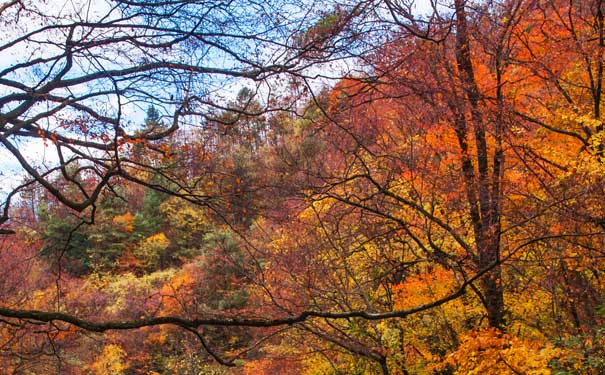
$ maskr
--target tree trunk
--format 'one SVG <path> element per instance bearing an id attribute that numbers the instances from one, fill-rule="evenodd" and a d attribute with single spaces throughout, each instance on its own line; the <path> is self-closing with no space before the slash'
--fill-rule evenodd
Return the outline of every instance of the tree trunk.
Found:
<path id="1" fill-rule="evenodd" d="M 494 267 L 481 279 L 480 286 L 483 304 L 486 309 L 490 326 L 502 329 L 504 325 L 504 302 L 501 269 L 497 263 L 500 259 L 500 234 L 499 185 L 501 181 L 499 177 L 501 166 L 497 163 L 493 164 L 494 169 L 490 171 L 489 162 L 489 153 L 487 143 L 486 122 L 481 112 L 480 103 L 480 95 L 473 68 L 470 50 L 470 39 L 468 35 L 465 5 L 465 0 L 455 0 L 456 24 L 456 47 L 455 54 L 460 83 L 464 91 L 466 102 L 463 107 L 458 114 L 456 129 L 463 153 L 463 169 L 466 181 L 467 195 L 471 219 L 473 223 L 477 255 L 475 262 L 480 271 L 490 267 Z M 468 132 L 472 128 L 476 151 L 475 162 L 471 162 L 467 144 L 471 138 Z M 495 161 L 500 160 L 496 154 Z"/>

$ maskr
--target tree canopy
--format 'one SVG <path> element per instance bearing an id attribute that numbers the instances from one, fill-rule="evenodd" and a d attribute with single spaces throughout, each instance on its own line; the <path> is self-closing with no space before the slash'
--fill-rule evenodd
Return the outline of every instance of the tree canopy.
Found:
<path id="1" fill-rule="evenodd" d="M 338 2 L 234 1 L 13 1 L 0 4 L 0 18 L 8 31 L 0 39 L 0 135 L 3 179 L 0 226 L 0 363 L 11 374 L 596 374 L 605 371 L 603 253 L 605 239 L 603 127 L 602 111 L 605 40 L 604 8 L 600 1 L 523 0 L 472 2 L 461 0 L 420 4 L 387 0 Z"/>

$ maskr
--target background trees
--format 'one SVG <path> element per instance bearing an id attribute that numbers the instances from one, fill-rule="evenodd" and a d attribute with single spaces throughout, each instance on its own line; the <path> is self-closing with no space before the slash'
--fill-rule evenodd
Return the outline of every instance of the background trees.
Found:
<path id="1" fill-rule="evenodd" d="M 489 371 L 496 373 L 602 371 L 602 249 L 603 245 L 601 88 L 602 84 L 602 9 L 598 2 L 515 1 L 472 4 L 459 0 L 434 6 L 429 16 L 416 17 L 409 6 L 394 2 L 356 2 L 315 9 L 311 3 L 287 5 L 288 17 L 278 3 L 114 2 L 71 12 L 23 2 L 6 2 L 1 14 L 8 22 L 27 15 L 38 21 L 7 37 L 2 49 L 19 57 L 0 74 L 5 90 L 0 141 L 27 175 L 21 185 L 7 191 L 3 222 L 19 230 L 1 255 L 29 274 L 1 285 L 7 297 L 0 309 L 0 352 L 13 373 L 83 372 L 168 373 L 228 372 L 213 364 L 236 366 L 232 373 L 461 373 Z M 57 159 L 40 162 L 24 153 L 27 139 L 46 143 Z"/>
<path id="2" fill-rule="evenodd" d="M 289 5 L 293 15 L 287 19 L 276 9 L 283 5 L 278 3 L 244 3 L 214 4 L 210 2 L 182 2 L 110 1 L 101 3 L 84 1 L 59 7 L 47 3 L 12 1 L 1 6 L 3 23 L 14 26 L 4 37 L 0 48 L 7 58 L 0 74 L 3 90 L 1 123 L 3 149 L 10 167 L 29 176 L 21 186 L 11 186 L 3 206 L 3 222 L 8 221 L 10 200 L 16 193 L 34 182 L 41 185 L 66 207 L 81 212 L 93 206 L 104 189 L 113 187 L 118 177 L 146 184 L 145 174 L 165 174 L 167 179 L 177 178 L 155 164 L 134 159 L 127 153 L 132 147 L 144 145 L 146 152 L 153 154 L 152 159 L 175 152 L 162 147 L 160 141 L 188 121 L 197 121 L 213 107 L 229 108 L 214 91 L 233 84 L 235 77 L 258 83 L 284 71 L 298 69 L 298 60 L 282 51 L 292 34 L 306 26 L 307 18 L 296 18 L 296 5 Z M 151 104 L 155 105 L 154 121 L 163 121 L 164 127 L 148 126 L 138 132 L 133 120 Z M 203 202 L 206 198 L 195 193 L 186 181 L 173 181 L 188 199 Z M 45 161 L 29 153 L 25 149 L 44 149 Z M 248 109 L 235 106 L 236 111 L 258 113 L 264 108 Z M 311 23 L 313 8 L 307 16 Z"/>

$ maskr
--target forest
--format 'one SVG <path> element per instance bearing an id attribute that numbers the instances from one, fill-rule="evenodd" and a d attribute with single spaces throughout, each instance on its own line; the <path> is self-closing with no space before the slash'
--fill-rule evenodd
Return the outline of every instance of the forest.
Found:
<path id="1" fill-rule="evenodd" d="M 220 375 L 605 374 L 605 157 L 604 114 L 605 0 L 72 0 L 0 0 L 0 78 L 0 373 L 16 375 Z"/>

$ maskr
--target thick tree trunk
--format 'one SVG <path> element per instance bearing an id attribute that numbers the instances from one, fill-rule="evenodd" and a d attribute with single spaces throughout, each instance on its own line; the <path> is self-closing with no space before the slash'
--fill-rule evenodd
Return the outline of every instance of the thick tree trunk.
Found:
<path id="1" fill-rule="evenodd" d="M 497 266 L 487 274 L 481 281 L 481 288 L 484 298 L 485 307 L 487 311 L 487 317 L 490 326 L 500 329 L 504 329 L 505 317 L 504 315 L 505 309 L 503 294 L 503 289 L 501 281 L 501 268 Z"/>
<path id="2" fill-rule="evenodd" d="M 459 78 L 467 102 L 457 116 L 456 130 L 463 154 L 463 169 L 465 176 L 470 217 L 473 224 L 477 252 L 475 262 L 480 271 L 489 267 L 494 267 L 481 279 L 480 288 L 482 296 L 482 301 L 486 309 L 490 326 L 502 329 L 504 325 L 504 314 L 505 310 L 501 268 L 497 264 L 500 259 L 500 238 L 499 233 L 500 227 L 499 192 L 501 160 L 501 155 L 495 155 L 494 169 L 490 171 L 487 141 L 486 123 L 480 108 L 480 95 L 473 68 L 470 50 L 471 41 L 468 35 L 465 5 L 465 0 L 455 0 L 456 22 L 456 47 L 455 54 Z M 471 138 L 474 142 L 476 154 L 474 164 L 468 151 L 468 143 Z M 472 129 L 472 138 L 468 132 Z"/>

